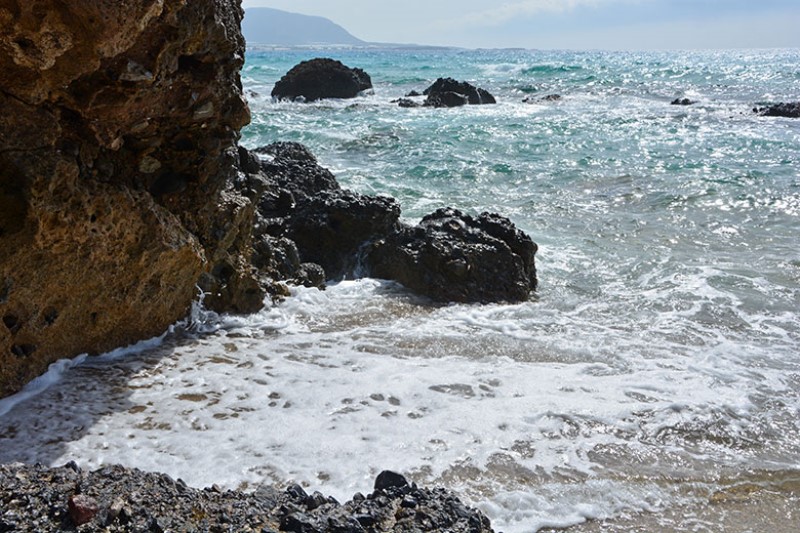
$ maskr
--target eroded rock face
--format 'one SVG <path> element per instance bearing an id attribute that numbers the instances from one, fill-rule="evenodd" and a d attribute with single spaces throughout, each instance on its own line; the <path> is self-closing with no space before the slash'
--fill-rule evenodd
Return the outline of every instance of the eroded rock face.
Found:
<path id="1" fill-rule="evenodd" d="M 283 99 L 303 99 L 307 101 L 314 101 L 326 98 L 354 98 L 364 91 L 372 88 L 372 83 L 369 75 L 361 69 L 347 67 L 339 61 L 327 58 L 319 58 L 299 63 L 277 82 L 272 92 L 273 97 Z"/>
<path id="2" fill-rule="evenodd" d="M 128 2 L 62 2 L 54 0 L 5 0 L 0 7 L 0 293 L 0 397 L 15 391 L 57 359 L 85 352 L 99 352 L 158 334 L 184 315 L 199 286 L 210 293 L 205 303 L 219 310 L 252 311 L 260 307 L 264 293 L 250 265 L 251 235 L 256 210 L 251 200 L 231 188 L 239 161 L 236 145 L 239 129 L 250 120 L 241 92 L 239 73 L 245 46 L 239 30 L 242 12 L 238 1 L 132 0 Z"/>

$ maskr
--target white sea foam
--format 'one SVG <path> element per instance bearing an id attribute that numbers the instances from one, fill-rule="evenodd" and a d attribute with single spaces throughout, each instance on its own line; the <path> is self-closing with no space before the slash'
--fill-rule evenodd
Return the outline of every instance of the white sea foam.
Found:
<path id="1" fill-rule="evenodd" d="M 343 499 L 369 488 L 376 473 L 390 467 L 423 482 L 445 483 L 485 510 L 506 531 L 533 531 L 543 525 L 564 525 L 632 510 L 644 510 L 670 497 L 655 481 L 680 469 L 722 460 L 733 469 L 758 449 L 742 454 L 757 429 L 752 385 L 725 356 L 725 349 L 697 358 L 648 359 L 616 342 L 607 351 L 596 337 L 581 339 L 559 334 L 554 344 L 534 303 L 506 306 L 426 306 L 395 285 L 374 280 L 340 282 L 324 291 L 300 288 L 283 304 L 248 317 L 216 317 L 219 330 L 142 346 L 140 356 L 113 355 L 77 361 L 56 385 L 5 414 L 0 434 L 10 435 L 0 451 L 0 459 L 59 464 L 72 460 L 89 467 L 118 462 L 144 469 L 162 471 L 195 485 L 252 486 L 260 483 L 296 481 Z M 645 488 L 607 479 L 605 473 L 632 470 L 652 481 Z M 762 368 L 760 379 L 774 392 L 782 384 L 775 374 Z"/>

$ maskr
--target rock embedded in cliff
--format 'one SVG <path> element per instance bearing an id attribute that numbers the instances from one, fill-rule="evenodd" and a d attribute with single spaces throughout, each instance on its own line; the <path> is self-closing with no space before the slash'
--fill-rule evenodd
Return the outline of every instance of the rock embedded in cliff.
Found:
<path id="1" fill-rule="evenodd" d="M 277 82 L 272 92 L 273 98 L 312 101 L 329 98 L 354 98 L 363 92 L 372 88 L 371 77 L 361 69 L 348 67 L 339 61 L 327 58 L 318 58 L 299 63 Z"/>
<path id="2" fill-rule="evenodd" d="M 61 2 L 54 0 L 13 0 L 0 6 L 0 193 L 0 333 L 0 397 L 15 391 L 55 360 L 85 352 L 96 353 L 156 335 L 184 316 L 200 284 L 210 295 L 207 302 L 219 310 L 251 311 L 260 308 L 264 293 L 250 265 L 251 235 L 256 206 L 230 186 L 237 174 L 239 129 L 250 120 L 242 95 L 239 73 L 244 57 L 244 43 L 239 30 L 242 11 L 237 0 L 202 1 L 164 0 L 134 0 L 122 3 Z"/>
<path id="3" fill-rule="evenodd" d="M 424 105 L 434 107 L 453 107 L 467 104 L 471 105 L 492 104 L 496 103 L 495 97 L 490 93 L 482 88 L 478 88 L 466 82 L 460 82 L 452 78 L 439 78 L 433 84 L 423 91 L 427 98 Z"/>

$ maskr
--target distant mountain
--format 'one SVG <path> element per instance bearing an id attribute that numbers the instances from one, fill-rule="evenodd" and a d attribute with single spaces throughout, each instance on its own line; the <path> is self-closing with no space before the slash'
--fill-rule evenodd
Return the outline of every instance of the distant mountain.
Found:
<path id="1" fill-rule="evenodd" d="M 248 45 L 255 44 L 286 45 L 290 46 L 305 45 L 363 45 L 369 44 L 355 37 L 343 28 L 330 20 L 322 17 L 303 15 L 270 8 L 247 8 L 242 23 L 242 30 Z"/>

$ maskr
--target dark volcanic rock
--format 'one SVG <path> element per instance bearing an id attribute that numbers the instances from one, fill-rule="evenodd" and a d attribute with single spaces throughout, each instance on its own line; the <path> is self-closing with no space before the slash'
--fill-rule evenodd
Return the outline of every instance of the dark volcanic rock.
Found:
<path id="1" fill-rule="evenodd" d="M 447 91 L 443 92 L 438 92 L 430 94 L 424 102 L 425 107 L 446 108 L 459 107 L 469 104 L 469 98 L 465 95 L 451 91 Z"/>
<path id="2" fill-rule="evenodd" d="M 479 511 L 465 505 L 452 493 L 440 488 L 421 488 L 393 483 L 376 490 L 366 498 L 357 493 L 350 502 L 341 504 L 316 492 L 310 496 L 297 484 L 282 492 L 264 485 L 251 493 L 213 489 L 195 489 L 168 476 L 115 466 L 108 466 L 88 474 L 69 466 L 57 468 L 17 464 L 0 466 L 0 531 L 33 531 L 47 533 L 71 530 L 80 524 L 80 531 L 132 532 L 149 531 L 193 531 L 322 532 L 413 531 L 420 532 L 449 531 L 455 533 L 489 533 L 493 531 L 488 518 Z M 75 515 L 72 509 L 78 505 L 92 508 L 87 514 Z"/>
<path id="3" fill-rule="evenodd" d="M 367 255 L 367 261 L 372 275 L 397 281 L 418 292 L 440 301 L 473 302 L 508 301 L 524 301 L 537 284 L 534 256 L 537 250 L 536 244 L 507 219 L 498 215 L 485 213 L 475 218 L 452 209 L 441 209 L 424 218 L 418 227 L 410 228 L 406 227 L 373 244 Z"/>
<path id="4" fill-rule="evenodd" d="M 286 221 L 286 235 L 295 242 L 303 260 L 319 264 L 323 267 L 329 279 L 339 279 L 351 274 L 358 265 L 359 251 L 363 245 L 393 232 L 399 219 L 400 208 L 395 199 L 384 196 L 366 196 L 345 190 L 343 191 L 327 191 L 299 202 L 295 210 Z"/>
<path id="5" fill-rule="evenodd" d="M 429 105 L 435 106 L 436 102 L 442 99 L 437 99 L 437 95 L 445 93 L 455 93 L 466 97 L 467 103 L 472 105 L 485 104 L 492 104 L 497 103 L 495 99 L 488 91 L 474 86 L 466 82 L 460 82 L 450 78 L 439 78 L 429 87 L 422 94 L 429 96 L 426 102 L 431 102 Z M 450 101 L 452 97 L 446 97 L 445 101 Z"/>
<path id="6" fill-rule="evenodd" d="M 695 104 L 696 102 L 687 98 L 677 98 L 671 102 L 671 105 L 680 106 L 689 106 Z"/>
<path id="7" fill-rule="evenodd" d="M 774 117 L 800 118 L 800 102 L 794 102 L 790 103 L 780 103 L 759 108 L 755 108 L 753 111 L 763 116 Z"/>
<path id="8" fill-rule="evenodd" d="M 373 88 L 369 74 L 358 68 L 350 68 L 336 60 L 325 58 L 319 58 L 302 62 L 294 67 L 277 82 L 272 92 L 272 97 L 284 99 L 297 99 L 302 98 L 308 101 L 314 101 L 326 98 L 353 98 L 363 91 Z"/>
<path id="9" fill-rule="evenodd" d="M 332 280 L 362 274 L 400 281 L 411 289 L 439 301 L 480 302 L 525 300 L 536 286 L 534 259 L 536 245 L 507 219 L 497 215 L 484 214 L 474 219 L 454 210 L 441 210 L 424 218 L 419 227 L 412 228 L 399 222 L 400 208 L 394 199 L 383 196 L 368 196 L 341 189 L 331 173 L 319 165 L 314 157 L 304 146 L 294 143 L 277 143 L 255 151 L 266 156 L 260 163 L 262 174 L 273 184 L 259 202 L 256 227 L 256 264 L 262 269 L 272 270 L 297 282 L 312 285 L 324 277 Z"/>
<path id="10" fill-rule="evenodd" d="M 340 190 L 340 186 L 335 177 L 329 170 L 319 165 L 315 156 L 302 144 L 289 142 L 278 142 L 267 146 L 258 148 L 253 152 L 266 156 L 260 160 L 260 170 L 273 181 L 278 188 L 289 192 L 292 196 L 292 202 L 315 195 L 324 191 Z M 287 214 L 284 210 L 275 208 L 283 214 Z M 266 203 L 272 200 L 265 198 Z M 261 207 L 262 213 L 265 208 Z"/>

